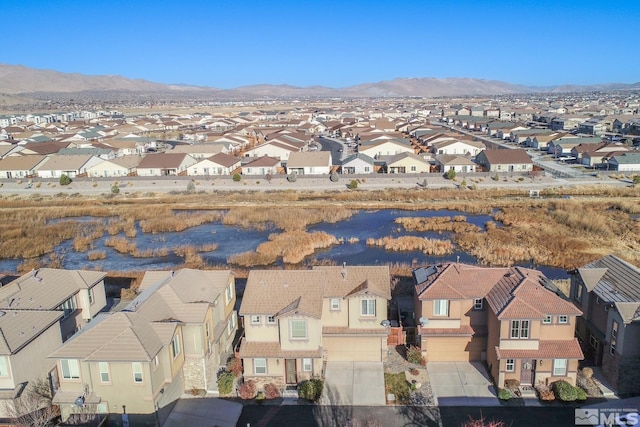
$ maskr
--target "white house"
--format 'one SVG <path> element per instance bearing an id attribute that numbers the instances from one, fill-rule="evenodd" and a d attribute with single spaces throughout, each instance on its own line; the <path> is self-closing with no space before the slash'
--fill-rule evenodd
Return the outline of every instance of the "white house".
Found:
<path id="1" fill-rule="evenodd" d="M 331 171 L 331 152 L 327 151 L 320 151 L 316 152 L 312 151 L 308 151 L 304 152 L 292 152 L 286 164 L 288 173 L 294 173 L 300 175 L 328 175 Z"/>
<path id="2" fill-rule="evenodd" d="M 220 153 L 205 159 L 203 159 L 192 165 L 187 168 L 187 174 L 191 176 L 228 175 L 240 167 L 241 163 L 240 159 L 223 153 Z"/>
<path id="3" fill-rule="evenodd" d="M 474 158 L 478 153 L 486 148 L 484 144 L 478 141 L 449 140 L 434 143 L 432 147 L 433 154 L 445 155 L 443 154 L 452 155 L 468 155 Z"/>
<path id="4" fill-rule="evenodd" d="M 132 175 L 136 172 L 136 168 L 142 159 L 140 156 L 134 155 L 120 156 L 112 160 L 105 160 L 86 169 L 89 177 L 124 177 Z"/>
<path id="5" fill-rule="evenodd" d="M 280 159 L 264 156 L 253 160 L 248 163 L 241 166 L 242 170 L 242 175 L 263 176 L 267 174 L 273 175 L 278 173 L 278 169 L 280 166 Z"/>
<path id="6" fill-rule="evenodd" d="M 88 173 L 87 169 L 103 161 L 104 160 L 98 157 L 90 155 L 51 155 L 44 161 L 37 166 L 36 171 L 37 176 L 41 178 L 59 178 L 64 174 L 71 178 Z"/>
<path id="7" fill-rule="evenodd" d="M 341 169 L 343 174 L 367 174 L 375 172 L 374 159 L 362 153 L 357 153 L 350 156 L 343 160 Z"/>
<path id="8" fill-rule="evenodd" d="M 36 155 L 30 155 L 28 156 L 10 156 L 0 160 L 0 178 L 5 178 L 9 179 L 16 178 L 26 178 L 35 175 L 35 171 L 39 164 L 40 164 L 46 160 L 46 156 Z"/>
<path id="9" fill-rule="evenodd" d="M 413 153 L 414 151 L 413 147 L 405 140 L 392 139 L 394 140 L 386 140 L 366 142 L 362 142 L 358 152 L 375 159 L 381 156 L 389 156 L 407 152 Z"/>
<path id="10" fill-rule="evenodd" d="M 173 153 L 158 153 L 156 154 L 148 154 L 138 163 L 137 172 L 138 176 L 155 176 L 178 175 L 197 162 L 198 161 L 187 154 Z"/>

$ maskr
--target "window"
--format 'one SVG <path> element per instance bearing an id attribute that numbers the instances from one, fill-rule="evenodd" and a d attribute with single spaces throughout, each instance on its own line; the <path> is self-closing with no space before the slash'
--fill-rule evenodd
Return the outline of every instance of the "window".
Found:
<path id="1" fill-rule="evenodd" d="M 581 284 L 577 284 L 575 296 L 575 300 L 580 301 L 582 300 L 582 293 L 583 291 L 582 286 Z"/>
<path id="2" fill-rule="evenodd" d="M 510 339 L 529 339 L 529 320 L 511 320 Z"/>
<path id="3" fill-rule="evenodd" d="M 559 315 L 558 318 L 558 323 L 563 324 L 569 323 L 568 322 L 568 316 L 566 315 Z"/>
<path id="4" fill-rule="evenodd" d="M 335 311 L 340 310 L 340 299 L 338 298 L 331 298 L 330 303 L 330 310 Z"/>
<path id="5" fill-rule="evenodd" d="M 416 172 L 417 169 L 415 165 L 413 165 L 412 167 L 411 165 L 411 170 L 412 172 Z"/>
<path id="6" fill-rule="evenodd" d="M 590 334 L 590 340 L 589 338 L 590 344 L 590 345 L 593 349 L 598 350 L 599 346 L 599 342 L 596 336 L 592 334 Z"/>
<path id="7" fill-rule="evenodd" d="M 251 314 L 250 319 L 251 324 L 260 324 L 261 322 L 261 316 L 259 315 L 252 315 Z"/>
<path id="8" fill-rule="evenodd" d="M 556 376 L 566 376 L 567 368 L 567 359 L 554 359 L 553 364 L 553 375 Z"/>
<path id="9" fill-rule="evenodd" d="M 258 358 L 254 359 L 254 374 L 258 375 L 259 374 L 266 374 L 267 372 L 267 366 L 266 359 L 264 358 Z"/>
<path id="10" fill-rule="evenodd" d="M 433 312 L 434 316 L 448 316 L 448 300 L 441 299 L 439 300 L 434 300 Z"/>
<path id="11" fill-rule="evenodd" d="M 231 282 L 226 289 L 225 294 L 225 304 L 229 304 L 229 303 L 233 298 L 233 285 Z"/>
<path id="12" fill-rule="evenodd" d="M 375 299 L 363 299 L 361 302 L 361 315 L 364 316 L 375 316 L 376 314 L 376 303 Z"/>
<path id="13" fill-rule="evenodd" d="M 78 361 L 73 359 L 62 359 L 61 362 L 62 375 L 64 379 L 79 379 L 79 368 Z"/>
<path id="14" fill-rule="evenodd" d="M 617 341 L 614 339 L 613 338 L 610 344 L 610 354 L 613 355 L 614 355 L 616 348 Z"/>
<path id="15" fill-rule="evenodd" d="M 179 336 L 175 335 L 173 339 L 172 338 L 171 347 L 172 357 L 175 359 L 180 353 L 181 349 L 180 348 Z"/>
<path id="16" fill-rule="evenodd" d="M 311 372 L 313 369 L 313 362 L 311 358 L 304 358 L 303 360 L 302 358 L 303 371 L 306 372 Z"/>
<path id="17" fill-rule="evenodd" d="M 139 362 L 134 362 L 132 363 L 132 367 L 133 379 L 134 383 L 141 383 L 143 382 L 142 369 L 142 364 Z"/>
<path id="18" fill-rule="evenodd" d="M 98 366 L 99 368 L 100 379 L 102 383 L 110 383 L 109 364 L 106 362 L 99 362 Z"/>
<path id="19" fill-rule="evenodd" d="M 272 324 L 272 325 L 276 323 L 276 320 L 274 316 L 267 316 L 267 324 Z"/>
<path id="20" fill-rule="evenodd" d="M 550 315 L 546 315 L 543 321 L 543 324 L 551 324 L 552 320 L 552 316 Z"/>
<path id="21" fill-rule="evenodd" d="M 154 358 L 154 367 L 157 367 L 159 364 L 159 356 L 157 353 Z"/>
<path id="22" fill-rule="evenodd" d="M 619 324 L 615 321 L 613 321 L 612 324 L 611 337 L 613 338 L 617 338 Z"/>
<path id="23" fill-rule="evenodd" d="M 9 376 L 9 371 L 8 367 L 7 358 L 6 356 L 0 356 L 0 377 L 5 377 Z"/>
<path id="24" fill-rule="evenodd" d="M 94 298 L 93 288 L 89 288 L 88 291 L 88 297 L 90 304 L 90 305 L 94 304 L 95 299 Z"/>
<path id="25" fill-rule="evenodd" d="M 227 328 L 227 334 L 229 335 L 234 331 L 236 324 L 236 314 L 234 311 L 230 316 Z"/>
<path id="26" fill-rule="evenodd" d="M 206 337 L 209 338 L 210 336 L 210 326 L 209 322 L 206 322 L 205 325 L 205 329 Z"/>
<path id="27" fill-rule="evenodd" d="M 483 298 L 478 298 L 474 299 L 474 310 L 482 310 L 483 308 Z"/>
<path id="28" fill-rule="evenodd" d="M 74 311 L 75 311 L 76 307 L 75 300 L 73 296 L 66 301 L 58 308 L 64 312 L 64 317 L 66 317 Z"/>
<path id="29" fill-rule="evenodd" d="M 515 370 L 515 360 L 513 359 L 506 359 L 506 366 L 505 368 L 507 372 L 514 372 Z"/>
<path id="30" fill-rule="evenodd" d="M 292 339 L 303 339 L 307 338 L 307 334 L 306 321 L 304 320 L 299 320 L 291 319 L 290 322 L 290 335 Z"/>

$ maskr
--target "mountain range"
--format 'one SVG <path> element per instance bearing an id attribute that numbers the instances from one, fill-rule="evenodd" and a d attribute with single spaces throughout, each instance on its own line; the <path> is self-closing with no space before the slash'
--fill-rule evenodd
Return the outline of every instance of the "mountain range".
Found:
<path id="1" fill-rule="evenodd" d="M 549 92 L 553 93 L 566 92 L 626 90 L 640 90 L 640 82 L 632 84 L 606 84 L 586 86 L 571 85 L 547 87 L 538 87 L 519 85 L 500 81 L 469 78 L 402 78 L 374 83 L 367 83 L 341 88 L 332 88 L 321 86 L 300 87 L 287 85 L 255 85 L 226 89 L 187 85 L 164 84 L 112 75 L 92 76 L 31 68 L 19 65 L 0 64 L 0 94 L 40 99 L 72 97 L 76 99 L 94 100 L 127 98 L 204 99 L 237 99 L 331 97 L 444 97 L 484 95 L 501 95 Z"/>

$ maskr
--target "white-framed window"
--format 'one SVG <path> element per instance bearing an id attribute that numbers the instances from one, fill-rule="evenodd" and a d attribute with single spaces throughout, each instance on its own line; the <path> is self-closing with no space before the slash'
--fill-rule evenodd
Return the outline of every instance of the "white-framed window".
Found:
<path id="1" fill-rule="evenodd" d="M 276 320 L 275 316 L 267 316 L 267 318 L 266 323 L 272 325 L 276 324 Z"/>
<path id="2" fill-rule="evenodd" d="M 89 288 L 88 291 L 88 297 L 90 305 L 93 305 L 95 301 L 93 290 L 93 288 Z"/>
<path id="3" fill-rule="evenodd" d="M 171 345 L 171 349 L 172 357 L 175 359 L 180 353 L 181 349 L 179 340 L 179 336 L 176 334 L 172 340 Z"/>
<path id="4" fill-rule="evenodd" d="M 483 304 L 483 298 L 475 298 L 474 301 L 474 310 L 483 310 L 484 305 Z"/>
<path id="5" fill-rule="evenodd" d="M 412 173 L 413 172 L 416 172 L 417 169 L 415 165 L 412 165 L 410 169 Z"/>
<path id="6" fill-rule="evenodd" d="M 211 337 L 210 336 L 210 325 L 208 321 L 205 324 L 205 333 L 207 338 Z"/>
<path id="7" fill-rule="evenodd" d="M 293 339 L 307 339 L 307 324 L 306 320 L 296 319 L 290 319 L 290 337 Z"/>
<path id="8" fill-rule="evenodd" d="M 508 372 L 514 372 L 515 370 L 515 359 L 506 359 L 506 361 L 505 370 Z"/>
<path id="9" fill-rule="evenodd" d="M 544 318 L 542 323 L 545 324 L 551 324 L 552 322 L 552 316 L 550 315 L 546 315 L 545 318 Z"/>
<path id="10" fill-rule="evenodd" d="M 100 381 L 103 383 L 108 383 L 110 382 L 110 378 L 109 365 L 107 362 L 99 362 L 98 365 L 99 369 Z"/>
<path id="11" fill-rule="evenodd" d="M 250 323 L 254 325 L 260 324 L 262 316 L 260 315 L 251 315 L 250 318 Z"/>
<path id="12" fill-rule="evenodd" d="M 330 310 L 335 311 L 340 310 L 340 299 L 338 298 L 331 298 L 330 303 Z"/>
<path id="13" fill-rule="evenodd" d="M 143 382 L 143 378 L 142 365 L 140 362 L 133 362 L 132 365 L 132 369 L 133 379 L 134 383 L 141 383 Z"/>
<path id="14" fill-rule="evenodd" d="M 553 375 L 556 376 L 566 376 L 567 368 L 567 359 L 554 359 L 553 364 Z"/>
<path id="15" fill-rule="evenodd" d="M 511 320 L 510 337 L 512 339 L 529 339 L 529 320 Z"/>
<path id="16" fill-rule="evenodd" d="M 594 334 L 590 334 L 590 338 L 589 339 L 590 345 L 593 349 L 598 350 L 599 346 L 599 341 L 595 335 Z"/>
<path id="17" fill-rule="evenodd" d="M 236 326 L 236 313 L 235 311 L 231 314 L 227 327 L 227 335 L 230 335 L 234 330 Z"/>
<path id="18" fill-rule="evenodd" d="M 376 314 L 376 300 L 374 299 L 364 299 L 362 300 L 361 301 L 361 316 L 375 316 Z"/>
<path id="19" fill-rule="evenodd" d="M 580 302 L 582 299 L 582 294 L 583 292 L 582 285 L 578 283 L 576 287 L 575 300 Z"/>
<path id="20" fill-rule="evenodd" d="M 617 325 L 619 324 L 615 321 L 612 322 L 611 337 L 613 338 L 617 338 L 619 325 Z"/>
<path id="21" fill-rule="evenodd" d="M 0 377 L 8 377 L 9 373 L 8 360 L 6 356 L 0 356 Z"/>
<path id="22" fill-rule="evenodd" d="M 72 359 L 62 359 L 61 362 L 62 377 L 65 379 L 80 379 L 79 371 L 79 367 L 78 360 Z"/>
<path id="23" fill-rule="evenodd" d="M 302 359 L 302 363 L 303 371 L 306 372 L 312 372 L 313 368 L 313 360 L 310 358 L 304 358 Z"/>
<path id="24" fill-rule="evenodd" d="M 448 316 L 448 313 L 449 301 L 445 299 L 438 299 L 433 301 L 433 315 L 436 316 Z"/>
<path id="25" fill-rule="evenodd" d="M 267 360 L 264 358 L 255 358 L 254 361 L 254 374 L 258 375 L 261 374 L 266 374 L 267 372 Z"/>
<path id="26" fill-rule="evenodd" d="M 75 298 L 71 297 L 62 304 L 59 308 L 59 309 L 63 311 L 65 317 L 69 316 L 76 308 Z"/>
<path id="27" fill-rule="evenodd" d="M 154 358 L 154 368 L 158 366 L 159 366 L 159 354 L 156 354 Z"/>
<path id="28" fill-rule="evenodd" d="M 568 322 L 568 316 L 566 315 L 559 315 L 558 318 L 558 323 L 561 324 L 567 324 Z"/>
<path id="29" fill-rule="evenodd" d="M 229 304 L 229 303 L 233 298 L 233 285 L 231 282 L 227 287 L 225 291 L 225 304 Z"/>

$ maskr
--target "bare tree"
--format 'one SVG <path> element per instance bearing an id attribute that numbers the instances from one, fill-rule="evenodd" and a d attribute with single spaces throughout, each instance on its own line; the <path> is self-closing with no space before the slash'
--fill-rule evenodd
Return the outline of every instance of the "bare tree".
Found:
<path id="1" fill-rule="evenodd" d="M 60 415 L 60 411 L 58 406 L 52 404 L 52 399 L 50 387 L 46 380 L 40 379 L 29 384 L 20 396 L 10 401 L 4 401 L 4 407 L 5 411 L 13 420 L 15 426 L 24 427 L 45 427 L 54 426 L 58 420 Z"/>

